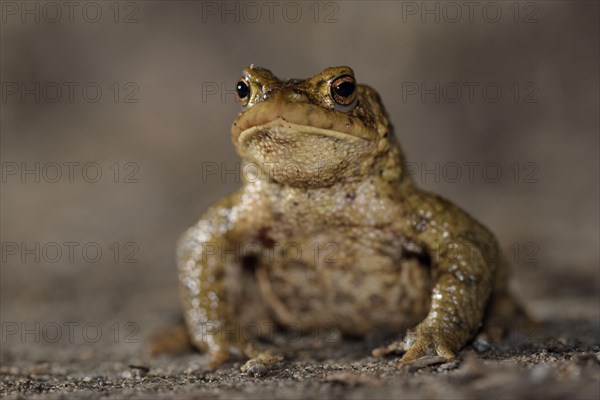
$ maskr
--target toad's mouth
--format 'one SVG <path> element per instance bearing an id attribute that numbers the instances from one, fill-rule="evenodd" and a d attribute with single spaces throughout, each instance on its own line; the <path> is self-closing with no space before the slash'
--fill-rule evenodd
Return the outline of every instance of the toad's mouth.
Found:
<path id="1" fill-rule="evenodd" d="M 320 135 L 348 142 L 366 142 L 366 139 L 347 133 L 341 132 L 334 130 L 321 128 L 289 122 L 280 117 L 267 123 L 251 127 L 242 131 L 239 135 L 238 140 L 243 145 L 247 144 L 249 140 L 261 134 L 272 132 L 272 133 L 295 134 L 297 133 L 303 135 Z"/>
<path id="2" fill-rule="evenodd" d="M 233 141 L 242 144 L 246 142 L 258 132 L 278 134 L 289 138 L 295 134 L 301 139 L 303 133 L 309 135 L 319 135 L 349 142 L 354 142 L 361 139 L 368 142 L 375 140 L 377 136 L 372 127 L 365 125 L 365 122 L 358 118 L 335 110 L 331 110 L 311 104 L 299 103 L 282 104 L 281 102 L 261 102 L 247 109 L 234 121 L 231 132 Z"/>

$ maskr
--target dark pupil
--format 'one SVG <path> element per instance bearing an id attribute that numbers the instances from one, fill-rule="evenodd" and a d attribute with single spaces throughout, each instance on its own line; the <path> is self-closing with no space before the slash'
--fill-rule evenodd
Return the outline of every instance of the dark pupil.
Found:
<path id="1" fill-rule="evenodd" d="M 340 84 L 335 86 L 334 90 L 336 94 L 342 97 L 346 97 L 351 96 L 355 89 L 355 84 L 351 82 L 345 81 Z"/>
<path id="2" fill-rule="evenodd" d="M 241 99 L 246 98 L 249 94 L 249 88 L 247 84 L 241 81 L 238 83 L 236 88 L 237 94 Z"/>

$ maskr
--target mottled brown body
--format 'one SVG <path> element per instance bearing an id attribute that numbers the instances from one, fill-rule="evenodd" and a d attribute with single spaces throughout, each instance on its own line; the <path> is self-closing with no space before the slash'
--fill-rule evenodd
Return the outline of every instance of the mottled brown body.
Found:
<path id="1" fill-rule="evenodd" d="M 245 108 L 232 126 L 233 141 L 244 162 L 250 163 L 254 172 L 239 191 L 215 204 L 181 239 L 177 255 L 186 321 L 195 346 L 210 351 L 215 366 L 242 349 L 245 336 L 238 333 L 247 325 L 274 322 L 307 331 L 323 326 L 336 327 L 347 335 L 361 336 L 382 330 L 404 333 L 408 327 L 417 325 L 407 339 L 408 350 L 402 360 L 411 360 L 424 355 L 428 349 L 449 358 L 474 335 L 482 322 L 500 259 L 491 249 L 498 249 L 494 235 L 463 211 L 438 196 L 421 191 L 404 175 L 402 153 L 376 91 L 364 85 L 336 88 L 337 82 L 353 82 L 353 71 L 347 67 L 329 68 L 309 80 L 280 81 L 265 69 L 246 67 L 242 79 Z"/>

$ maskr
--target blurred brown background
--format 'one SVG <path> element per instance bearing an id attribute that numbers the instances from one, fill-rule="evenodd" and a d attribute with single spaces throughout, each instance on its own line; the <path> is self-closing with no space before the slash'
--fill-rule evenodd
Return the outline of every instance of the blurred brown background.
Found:
<path id="1" fill-rule="evenodd" d="M 552 319 L 558 313 L 575 321 L 599 321 L 599 249 L 598 3 L 585 1 L 509 2 L 482 2 L 471 13 L 459 1 L 459 12 L 442 2 L 347 1 L 318 4 L 312 2 L 278 3 L 270 18 L 268 6 L 258 1 L 258 9 L 236 2 L 96 2 L 77 5 L 71 17 L 65 4 L 57 1 L 62 17 L 42 2 L 2 2 L 1 55 L 2 105 L 1 277 L 2 361 L 11 364 L 53 359 L 71 360 L 106 353 L 115 358 L 136 354 L 153 331 L 179 315 L 174 249 L 176 239 L 210 203 L 240 186 L 232 174 L 203 176 L 208 164 L 234 169 L 238 160 L 229 139 L 229 126 L 240 109 L 231 93 L 242 68 L 252 63 L 269 68 L 279 77 L 308 77 L 331 65 L 353 66 L 358 80 L 376 88 L 382 96 L 419 185 L 445 195 L 491 227 L 514 262 L 514 289 L 540 319 Z M 97 343 L 80 331 L 86 323 L 97 323 L 104 333 Z M 133 332 L 127 322 L 135 323 L 134 342 L 113 335 Z M 53 322 L 60 326 L 62 337 L 52 344 L 53 330 Z M 64 323 L 77 323 L 73 342 Z M 37 169 L 41 175 L 38 183 L 34 173 L 22 175 L 24 169 Z M 103 252 L 98 261 L 89 262 L 98 247 Z M 438 172 L 422 175 L 423 169 L 433 169 L 440 162 Z M 73 161 L 73 180 L 68 179 L 68 163 Z M 75 242 L 70 260 L 66 243 Z M 98 166 L 103 176 L 92 183 Z M 56 163 L 62 167 L 60 179 L 56 179 Z M 38 330 L 23 339 L 24 329 Z M 462 175 L 456 179 L 456 165 L 461 166 Z M 98 87 L 103 93 L 94 103 Z"/>

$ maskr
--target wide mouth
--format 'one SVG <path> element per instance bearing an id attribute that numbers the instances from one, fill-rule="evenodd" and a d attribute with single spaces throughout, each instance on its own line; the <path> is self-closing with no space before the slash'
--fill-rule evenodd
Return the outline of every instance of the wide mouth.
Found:
<path id="1" fill-rule="evenodd" d="M 245 144 L 252 138 L 263 132 L 273 132 L 278 133 L 282 132 L 287 133 L 298 133 L 302 135 L 320 135 L 348 142 L 366 142 L 366 139 L 342 132 L 334 130 L 321 128 L 300 124 L 293 123 L 285 120 L 283 118 L 279 117 L 267 123 L 251 127 L 242 131 L 240 134 L 238 139 L 241 144 Z"/>
<path id="2" fill-rule="evenodd" d="M 323 107 L 305 103 L 261 102 L 246 110 L 234 121 L 231 132 L 234 142 L 243 142 L 254 136 L 258 132 L 278 134 L 295 133 L 301 133 L 324 136 L 341 140 L 352 141 L 361 139 L 365 141 L 372 141 L 374 136 L 373 129 L 366 126 L 364 122 L 359 119 L 335 110 L 324 109 Z"/>

